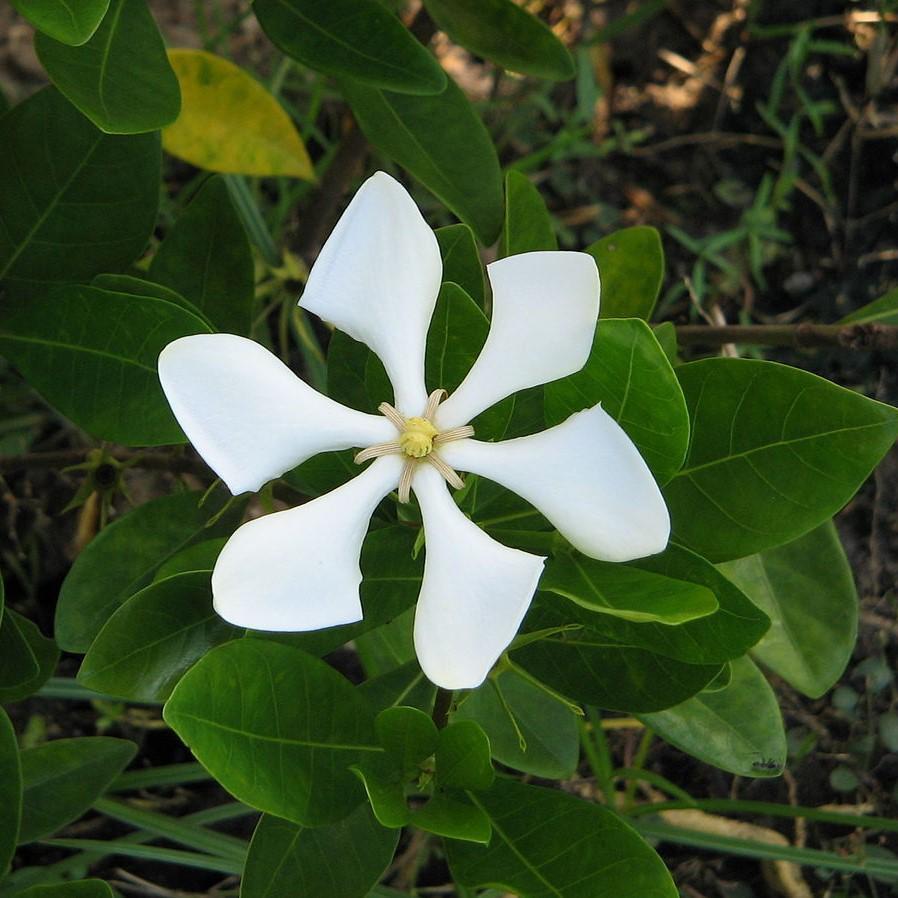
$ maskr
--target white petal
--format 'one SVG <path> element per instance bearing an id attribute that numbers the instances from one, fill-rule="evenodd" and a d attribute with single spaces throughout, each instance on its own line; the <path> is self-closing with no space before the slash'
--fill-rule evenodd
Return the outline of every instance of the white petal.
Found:
<path id="1" fill-rule="evenodd" d="M 460 386 L 438 409 L 438 423 L 444 429 L 469 423 L 478 414 L 505 397 L 522 389 L 546 383 L 578 371 L 586 362 L 593 342 L 599 309 L 600 282 L 595 262 L 587 253 L 548 251 L 514 255 L 491 264 L 487 269 L 492 289 L 492 319 L 489 333 L 481 354 Z"/>
<path id="2" fill-rule="evenodd" d="M 362 579 L 358 559 L 371 515 L 382 498 L 397 485 L 402 463 L 398 455 L 381 458 L 344 486 L 296 508 L 268 515 L 245 524 L 233 534 L 218 557 L 212 575 L 213 604 L 220 617 L 237 626 L 270 631 L 307 631 L 354 622 L 363 619 L 358 587 Z"/>
<path id="3" fill-rule="evenodd" d="M 445 689 L 475 688 L 483 682 L 495 662 L 513 639 L 534 595 L 546 559 L 498 543 L 467 518 L 456 506 L 441 477 L 431 466 L 419 465 L 412 483 L 422 511 L 425 535 L 425 570 L 415 618 L 414 640 L 419 663 L 430 681 Z"/>
<path id="4" fill-rule="evenodd" d="M 357 340 L 365 343 L 380 357 L 394 386 L 396 407 L 407 416 L 422 414 L 426 399 L 424 379 L 424 356 L 427 332 L 440 286 L 442 265 L 437 239 L 406 190 L 391 176 L 379 171 L 363 184 L 336 225 L 317 258 L 299 304 Z"/>
<path id="5" fill-rule="evenodd" d="M 203 334 L 176 339 L 161 352 L 158 363 L 159 379 L 176 419 L 199 453 L 235 495 L 257 489 L 318 452 L 366 446 L 395 439 L 395 428 L 383 418 L 349 409 L 315 391 L 292 373 L 281 361 L 259 344 L 245 338 L 227 334 Z"/>
<path id="6" fill-rule="evenodd" d="M 599 406 L 572 415 L 564 423 L 537 434 L 497 443 L 464 440 L 441 447 L 440 454 L 448 464 L 459 470 L 479 474 L 512 490 L 536 507 L 576 549 L 594 558 L 610 561 L 627 561 L 663 551 L 669 539 L 670 521 L 666 505 L 654 478 L 633 443 L 617 423 Z"/>

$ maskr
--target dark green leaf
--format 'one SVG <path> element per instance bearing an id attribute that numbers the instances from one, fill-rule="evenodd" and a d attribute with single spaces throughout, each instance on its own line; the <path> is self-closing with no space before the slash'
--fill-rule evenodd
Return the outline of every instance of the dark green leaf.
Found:
<path id="1" fill-rule="evenodd" d="M 122 294 L 155 298 L 160 299 L 181 307 L 204 321 L 212 332 L 216 328 L 205 313 L 178 293 L 160 284 L 129 275 L 119 274 L 99 274 L 92 279 L 91 285 L 110 292 Z"/>
<path id="2" fill-rule="evenodd" d="M 492 784 L 494 779 L 489 740 L 482 728 L 474 720 L 459 720 L 440 730 L 438 744 L 436 750 L 436 779 L 439 786 L 446 789 L 479 790 L 488 789 Z"/>
<path id="3" fill-rule="evenodd" d="M 23 640 L 37 665 L 37 671 L 29 678 L 14 685 L 0 685 L 0 703 L 12 703 L 28 697 L 38 691 L 41 687 L 53 674 L 59 659 L 59 650 L 54 641 L 44 636 L 35 623 L 7 608 L 5 615 Z M 0 657 L 4 658 L 10 649 L 4 645 L 0 650 Z M 4 642 L 2 628 L 0 628 L 0 643 Z"/>
<path id="4" fill-rule="evenodd" d="M 690 410 L 693 435 L 684 467 L 664 489 L 677 539 L 714 562 L 746 556 L 793 540 L 827 520 L 849 500 L 898 435 L 897 411 L 804 371 L 771 362 L 742 359 L 713 358 L 682 365 L 676 370 Z"/>
<path id="5" fill-rule="evenodd" d="M 15 732 L 7 714 L 0 707 L 0 806 L 3 810 L 0 814 L 0 881 L 4 877 L 15 852 L 18 836 L 22 797 L 22 785 L 18 746 Z"/>
<path id="6" fill-rule="evenodd" d="M 396 17 L 375 0 L 328 0 L 327 4 L 316 0 L 255 0 L 254 12 L 267 35 L 285 53 L 309 67 L 331 75 L 343 75 L 372 86 L 410 94 L 439 94 L 446 82 L 446 76 L 432 55 L 409 32 Z"/>
<path id="7" fill-rule="evenodd" d="M 636 445 L 649 467 L 661 483 L 666 482 L 680 469 L 688 447 L 690 427 L 686 403 L 670 363 L 648 326 L 637 319 L 600 321 L 590 355 L 584 367 L 577 373 L 549 384 L 544 388 L 546 422 L 551 425 L 559 423 L 575 412 L 601 402 L 603 407 L 621 426 Z"/>
<path id="8" fill-rule="evenodd" d="M 56 39 L 71 45 L 80 45 L 88 40 L 100 24 L 109 5 L 109 0 L 78 0 L 77 4 L 65 0 L 12 0 L 12 5 L 40 31 Z"/>
<path id="9" fill-rule="evenodd" d="M 60 646 L 67 651 L 85 653 L 111 614 L 131 596 L 150 583 L 156 570 L 170 558 L 191 544 L 229 533 L 234 529 L 242 513 L 243 503 L 236 503 L 213 524 L 208 523 L 220 509 L 220 502 L 210 501 L 200 507 L 201 492 L 172 495 L 145 503 L 105 528 L 78 557 L 62 585 L 56 611 L 55 632 Z"/>
<path id="10" fill-rule="evenodd" d="M 640 623 L 655 622 L 667 625 L 676 625 L 712 614 L 718 609 L 717 599 L 708 588 L 697 583 L 681 580 L 619 564 L 599 561 L 574 552 L 557 556 L 550 560 L 540 583 L 540 588 L 563 596 L 589 610 Z"/>
<path id="11" fill-rule="evenodd" d="M 485 127 L 458 86 L 450 77 L 443 92 L 434 96 L 412 96 L 383 91 L 350 81 L 341 82 L 341 89 L 365 135 L 377 149 L 407 170 L 441 200 L 453 213 L 470 226 L 483 244 L 488 245 L 495 241 L 502 226 L 503 206 L 501 174 L 495 148 Z"/>
<path id="12" fill-rule="evenodd" d="M 499 252 L 501 257 L 534 251 L 557 250 L 557 243 L 552 224 L 552 219 L 536 186 L 524 174 L 510 169 L 505 178 L 505 214 Z"/>
<path id="13" fill-rule="evenodd" d="M 181 679 L 164 708 L 164 717 L 210 773 L 237 798 L 263 811 L 305 825 L 318 825 L 341 820 L 363 801 L 359 780 L 347 769 L 366 757 L 384 752 L 375 739 L 373 712 L 347 680 L 323 662 L 299 650 L 257 639 L 239 639 L 213 649 Z"/>
<path id="14" fill-rule="evenodd" d="M 177 79 L 169 63 L 162 38 L 145 0 L 112 0 L 102 22 L 87 42 L 75 47 L 38 32 L 35 39 L 35 49 L 50 78 L 62 93 L 102 131 L 114 134 L 131 134 L 158 130 L 176 119 L 180 109 L 180 93 Z"/>
<path id="15" fill-rule="evenodd" d="M 575 75 L 574 62 L 569 52 L 548 27 L 511 0 L 426 0 L 425 6 L 441 29 L 454 41 L 479 56 L 483 56 L 510 70 L 552 80 L 568 80 Z"/>
<path id="16" fill-rule="evenodd" d="M 455 881 L 470 888 L 495 884 L 525 898 L 667 898 L 676 898 L 678 892 L 663 862 L 632 828 L 611 810 L 562 792 L 500 779 L 491 790 L 472 796 L 492 822 L 494 836 L 487 848 L 451 841 L 447 843 L 448 860 Z"/>
<path id="17" fill-rule="evenodd" d="M 202 541 L 188 546 L 171 557 L 157 569 L 154 575 L 154 581 L 158 581 L 171 576 L 188 572 L 202 571 L 211 574 L 216 560 L 227 541 L 227 537 Z"/>
<path id="18" fill-rule="evenodd" d="M 254 266 L 251 248 L 244 228 L 231 200 L 225 181 L 220 177 L 211 177 L 203 186 L 166 236 L 153 259 L 149 271 L 150 279 L 179 293 L 204 313 L 218 329 L 228 333 L 249 334 L 254 297 Z"/>
<path id="19" fill-rule="evenodd" d="M 512 670 L 507 670 L 467 695 L 453 716 L 454 720 L 470 719 L 478 723 L 488 736 L 493 757 L 506 766 L 549 779 L 566 779 L 573 775 L 579 758 L 579 739 L 576 717 L 569 707 Z"/>
<path id="20" fill-rule="evenodd" d="M 732 679 L 725 688 L 711 692 L 703 692 L 679 705 L 657 713 L 641 715 L 641 719 L 667 741 L 704 762 L 739 775 L 757 777 L 781 775 L 786 759 L 786 742 L 781 715 L 774 693 L 763 676 L 747 657 L 731 662 Z"/>
<path id="21" fill-rule="evenodd" d="M 317 898 L 365 898 L 389 865 L 399 838 L 399 831 L 386 829 L 378 823 L 367 806 L 362 806 L 337 823 L 313 828 L 306 828 L 270 815 L 263 815 L 257 826 L 251 843 L 241 886 L 240 898 L 287 898 L 291 896 L 307 896 Z"/>
<path id="22" fill-rule="evenodd" d="M 602 318 L 640 318 L 649 321 L 655 306 L 665 274 L 665 260 L 660 235 L 654 227 L 636 226 L 617 231 L 595 242 L 585 250 L 595 258 L 599 268 L 602 290 L 600 314 Z"/>
<path id="23" fill-rule="evenodd" d="M 397 617 L 381 626 L 370 629 L 356 638 L 354 642 L 361 663 L 367 677 L 376 677 L 409 663 L 416 658 L 413 638 L 414 608 L 409 608 Z"/>
<path id="24" fill-rule="evenodd" d="M 440 248 L 443 264 L 443 273 L 442 278 L 444 282 L 454 282 L 463 288 L 482 309 L 484 301 L 484 284 L 483 267 L 473 231 L 465 224 L 455 224 L 438 228 L 435 232 Z"/>
<path id="25" fill-rule="evenodd" d="M 116 898 L 111 888 L 106 882 L 96 879 L 89 879 L 80 881 L 33 886 L 22 892 L 18 893 L 19 898 Z"/>
<path id="26" fill-rule="evenodd" d="M 898 288 L 889 291 L 874 301 L 863 306 L 841 319 L 839 324 L 861 324 L 874 323 L 886 325 L 898 325 Z"/>
<path id="27" fill-rule="evenodd" d="M 0 619 L 0 687 L 4 690 L 16 690 L 21 688 L 39 674 L 40 668 L 34 652 L 22 633 L 10 608 L 5 608 Z"/>
<path id="28" fill-rule="evenodd" d="M 436 687 L 428 681 L 415 660 L 383 675 L 366 681 L 359 688 L 366 700 L 373 708 L 384 709 L 401 705 L 414 707 L 429 714 L 432 710 Z"/>
<path id="29" fill-rule="evenodd" d="M 161 156 L 159 133 L 110 137 L 99 130 L 54 88 L 46 88 L 18 105 L 0 120 L 0 222 L 0 282 L 18 295 L 36 295 L 61 282 L 88 280 L 100 272 L 122 269 L 142 252 L 152 231 L 158 209 Z"/>
<path id="30" fill-rule="evenodd" d="M 126 740 L 103 737 L 85 737 L 55 740 L 21 752 L 23 787 L 23 807 L 19 838 L 19 843 L 27 843 L 50 835 L 82 815 L 129 763 L 137 749 L 135 744 Z"/>
<path id="31" fill-rule="evenodd" d="M 841 676 L 852 654 L 857 634 L 857 595 L 850 566 L 833 523 L 828 522 L 795 541 L 765 552 L 721 565 L 721 571 L 771 617 L 771 629 L 752 651 L 755 657 L 806 695 L 819 699 Z"/>
<path id="32" fill-rule="evenodd" d="M 416 811 L 411 818 L 411 823 L 421 829 L 444 837 L 478 843 L 486 844 L 490 842 L 492 832 L 489 818 L 464 792 L 438 790 L 425 805 Z"/>
<path id="33" fill-rule="evenodd" d="M 387 708 L 377 716 L 375 724 L 378 741 L 399 770 L 409 777 L 414 773 L 420 763 L 433 754 L 441 740 L 435 724 L 429 716 L 416 708 L 405 706 Z"/>
<path id="34" fill-rule="evenodd" d="M 157 445 L 184 442 L 185 438 L 172 413 L 160 385 L 156 367 L 159 354 L 168 343 L 184 335 L 210 332 L 205 323 L 184 309 L 158 299 L 112 293 L 95 287 L 68 285 L 5 310 L 0 328 L 0 352 L 4 353 L 49 403 L 97 438 L 129 445 Z"/>
<path id="35" fill-rule="evenodd" d="M 78 672 L 78 679 L 84 686 L 95 691 L 136 701 L 163 701 L 167 699 L 178 680 L 187 669 L 213 647 L 242 635 L 242 631 L 229 625 L 213 610 L 210 578 L 206 571 L 180 573 L 155 582 L 132 596 L 112 614 L 92 644 Z"/>
<path id="36" fill-rule="evenodd" d="M 408 824 L 411 818 L 411 811 L 406 800 L 405 789 L 400 773 L 391 759 L 384 755 L 374 755 L 352 766 L 351 770 L 363 785 L 374 815 L 382 826 L 392 829 L 402 828 Z"/>

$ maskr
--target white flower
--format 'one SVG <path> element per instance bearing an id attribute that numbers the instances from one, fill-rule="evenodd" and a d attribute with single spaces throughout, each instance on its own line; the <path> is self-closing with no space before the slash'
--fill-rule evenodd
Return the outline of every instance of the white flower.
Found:
<path id="1" fill-rule="evenodd" d="M 358 476 L 331 492 L 294 509 L 271 514 L 240 526 L 221 552 L 211 576 L 215 608 L 224 619 L 238 626 L 271 631 L 308 631 L 361 620 L 359 556 L 371 514 L 383 498 L 398 487 L 404 500 L 410 487 L 420 506 L 426 538 L 425 568 L 413 631 L 421 668 L 434 683 L 448 689 L 477 687 L 514 637 L 536 589 L 546 559 L 497 543 L 458 509 L 446 485 L 460 485 L 456 470 L 478 474 L 514 491 L 536 507 L 579 551 L 601 560 L 623 561 L 663 551 L 669 536 L 669 514 L 652 475 L 627 435 L 599 405 L 573 415 L 562 424 L 536 434 L 493 444 L 472 439 L 469 421 L 509 394 L 575 373 L 588 358 L 598 317 L 599 279 L 593 258 L 578 252 L 535 252 L 508 257 L 487 266 L 492 292 L 492 321 L 485 347 L 461 385 L 442 403 L 442 390 L 428 396 L 424 376 L 425 339 L 441 283 L 442 265 L 437 239 L 400 183 L 379 172 L 362 186 L 331 234 L 311 272 L 300 305 L 370 347 L 382 360 L 394 388 L 394 404 L 381 406 L 384 416 L 366 414 L 341 405 L 310 388 L 257 342 L 227 334 L 189 336 L 172 342 L 159 357 L 159 376 L 174 413 L 195 448 L 235 494 L 256 489 L 319 452 L 360 447 L 359 462 L 376 457 Z"/>

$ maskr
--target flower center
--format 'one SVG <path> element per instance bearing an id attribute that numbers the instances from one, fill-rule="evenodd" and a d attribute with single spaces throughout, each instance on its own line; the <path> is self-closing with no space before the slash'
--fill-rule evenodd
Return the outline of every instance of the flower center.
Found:
<path id="1" fill-rule="evenodd" d="M 436 427 L 426 418 L 418 417 L 411 417 L 406 420 L 404 429 L 399 438 L 399 443 L 404 454 L 412 458 L 420 459 L 430 454 L 433 448 L 433 440 L 439 433 Z"/>
<path id="2" fill-rule="evenodd" d="M 450 485 L 456 489 L 463 487 L 463 481 L 456 471 L 441 458 L 436 450 L 443 444 L 473 436 L 475 431 L 469 424 L 440 432 L 433 422 L 438 405 L 445 395 L 445 390 L 436 390 L 429 396 L 423 416 L 406 418 L 387 402 L 381 403 L 379 410 L 396 428 L 399 434 L 395 441 L 371 446 L 356 454 L 355 463 L 361 464 L 371 459 L 390 454 L 398 454 L 406 457 L 398 487 L 399 500 L 404 503 L 409 501 L 412 476 L 418 462 L 427 462 L 437 469 Z"/>

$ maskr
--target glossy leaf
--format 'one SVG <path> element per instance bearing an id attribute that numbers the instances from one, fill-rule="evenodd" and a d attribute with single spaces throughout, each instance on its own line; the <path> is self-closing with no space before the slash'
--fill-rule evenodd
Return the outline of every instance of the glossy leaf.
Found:
<path id="1" fill-rule="evenodd" d="M 214 176 L 205 183 L 167 234 L 152 261 L 148 274 L 150 279 L 178 293 L 199 309 L 220 330 L 227 333 L 249 334 L 254 298 L 254 262 L 248 238 L 222 178 Z"/>
<path id="2" fill-rule="evenodd" d="M 115 894 L 106 882 L 98 879 L 88 879 L 75 882 L 63 882 L 51 884 L 33 886 L 17 894 L 22 898 L 115 898 Z"/>
<path id="3" fill-rule="evenodd" d="M 590 355 L 584 367 L 577 373 L 546 385 L 544 389 L 546 422 L 550 425 L 559 423 L 575 412 L 601 402 L 604 409 L 615 418 L 636 445 L 652 472 L 661 483 L 667 482 L 681 467 L 687 451 L 690 429 L 689 417 L 683 394 L 668 360 L 648 326 L 637 319 L 600 321 Z"/>
<path id="4" fill-rule="evenodd" d="M 103 18 L 109 5 L 109 0 L 80 0 L 76 4 L 65 0 L 12 0 L 13 6 L 40 31 L 55 39 L 74 46 L 85 43 L 96 30 Z"/>
<path id="5" fill-rule="evenodd" d="M 0 703 L 10 703 L 22 700 L 36 693 L 54 673 L 59 660 L 60 652 L 54 641 L 43 635 L 35 623 L 7 608 L 4 617 L 8 617 L 10 624 L 15 627 L 18 637 L 24 641 L 32 658 L 36 661 L 37 670 L 31 677 L 12 685 L 0 685 Z M 4 657 L 9 650 L 5 644 L 0 650 L 0 657 Z M 4 642 L 2 626 L 0 628 L 0 643 Z"/>
<path id="6" fill-rule="evenodd" d="M 466 695 L 453 715 L 453 720 L 472 720 L 480 725 L 488 737 L 493 758 L 508 767 L 548 779 L 566 779 L 573 775 L 579 759 L 579 739 L 576 717 L 569 707 L 512 670 L 506 670 L 497 677 L 488 679 L 482 686 Z"/>
<path id="7" fill-rule="evenodd" d="M 78 679 L 84 686 L 95 691 L 136 701 L 165 701 L 185 671 L 211 648 L 242 635 L 242 631 L 226 623 L 213 609 L 209 574 L 202 571 L 177 574 L 153 583 L 131 597 L 113 613 L 92 644 L 78 672 Z"/>
<path id="8" fill-rule="evenodd" d="M 380 151 L 408 171 L 443 202 L 457 217 L 470 226 L 484 245 L 495 242 L 502 225 L 503 204 L 501 175 L 496 151 L 485 127 L 458 86 L 450 77 L 443 92 L 433 96 L 413 96 L 385 91 L 348 81 L 341 82 L 341 89 L 366 137 Z"/>
<path id="9" fill-rule="evenodd" d="M 347 769 L 364 758 L 383 751 L 375 737 L 373 712 L 347 680 L 323 662 L 304 652 L 260 639 L 239 639 L 213 649 L 181 679 L 164 708 L 165 720 L 220 783 L 238 799 L 268 813 L 305 825 L 321 825 L 342 819 L 363 801 L 359 780 Z"/>
<path id="10" fill-rule="evenodd" d="M 359 688 L 369 704 L 376 709 L 384 709 L 401 705 L 413 707 L 428 714 L 432 711 L 436 688 L 424 675 L 416 661 L 404 665 L 378 677 L 366 680 Z"/>
<path id="11" fill-rule="evenodd" d="M 721 565 L 721 571 L 768 614 L 772 622 L 770 630 L 752 651 L 756 658 L 800 691 L 813 698 L 819 698 L 838 681 L 850 659 L 857 635 L 858 600 L 850 566 L 832 522 L 827 522 L 794 542 Z"/>
<path id="12" fill-rule="evenodd" d="M 190 572 L 204 572 L 211 575 L 216 560 L 227 541 L 227 537 L 221 537 L 216 539 L 206 540 L 189 545 L 169 558 L 155 571 L 153 578 L 154 582 L 179 574 Z"/>
<path id="13" fill-rule="evenodd" d="M 776 776 L 781 774 L 786 761 L 786 742 L 781 715 L 774 693 L 763 676 L 747 657 L 731 662 L 732 679 L 724 689 L 701 693 L 681 704 L 657 713 L 641 715 L 643 722 L 671 744 L 707 763 L 738 775 L 757 777 Z"/>
<path id="14" fill-rule="evenodd" d="M 484 301 L 484 279 L 483 266 L 473 231 L 465 224 L 454 224 L 435 229 L 435 233 L 440 247 L 443 265 L 442 282 L 453 282 L 459 285 L 482 309 Z"/>
<path id="15" fill-rule="evenodd" d="M 436 763 L 436 776 L 438 785 L 444 788 L 468 790 L 480 790 L 487 789 L 493 784 L 494 772 L 492 767 L 489 739 L 481 727 L 474 720 L 459 720 L 440 730 L 435 759 Z"/>
<path id="16" fill-rule="evenodd" d="M 371 86 L 411 94 L 435 94 L 444 89 L 446 76 L 430 52 L 415 39 L 396 17 L 375 0 L 328 0 L 327 4 L 315 0 L 255 0 L 254 12 L 267 35 L 283 52 L 307 66 L 330 75 L 348 77 Z"/>
<path id="17" fill-rule="evenodd" d="M 76 47 L 38 32 L 35 39 L 35 49 L 50 78 L 67 99 L 104 132 L 115 134 L 131 134 L 158 130 L 176 119 L 180 109 L 180 94 L 177 79 L 167 59 L 164 43 L 145 0 L 112 0 L 102 22 L 87 42 Z"/>
<path id="18" fill-rule="evenodd" d="M 411 820 L 412 824 L 428 832 L 448 838 L 483 844 L 490 843 L 492 830 L 489 818 L 464 792 L 437 790 L 427 803 L 413 814 Z"/>
<path id="19" fill-rule="evenodd" d="M 854 311 L 840 320 L 839 324 L 865 324 L 898 325 L 898 288 L 886 292 L 886 294 Z"/>
<path id="20" fill-rule="evenodd" d="M 169 342 L 182 336 L 210 331 L 204 322 L 184 309 L 159 299 L 122 295 L 87 286 L 71 285 L 57 288 L 51 294 L 8 308 L 0 326 L 0 349 L 50 404 L 97 438 L 128 445 L 155 445 L 177 443 L 186 441 L 158 382 L 157 363 L 159 353 Z"/>
<path id="21" fill-rule="evenodd" d="M 55 634 L 60 646 L 67 651 L 85 653 L 110 616 L 130 597 L 150 583 L 156 570 L 169 559 L 191 544 L 228 533 L 236 526 L 244 506 L 239 502 L 210 525 L 221 505 L 211 500 L 200 506 L 201 492 L 187 492 L 165 497 L 143 504 L 103 529 L 78 556 L 62 585 L 56 611 Z"/>
<path id="22" fill-rule="evenodd" d="M 4 809 L 0 815 L 0 880 L 5 876 L 17 846 L 22 798 L 22 784 L 18 745 L 14 728 L 5 711 L 0 707 L 0 808 Z"/>
<path id="23" fill-rule="evenodd" d="M 738 558 L 789 542 L 827 520 L 848 501 L 898 436 L 898 411 L 803 371 L 771 362 L 717 357 L 682 365 L 676 370 L 690 410 L 693 434 L 685 466 L 664 488 L 676 539 L 715 562 Z"/>
<path id="24" fill-rule="evenodd" d="M 178 49 L 169 51 L 169 59 L 178 79 L 181 93 L 181 111 L 177 120 L 163 132 L 163 146 L 167 152 L 203 169 L 218 172 L 262 176 L 285 176 L 314 181 L 314 170 L 305 147 L 290 118 L 275 98 L 248 73 L 224 58 L 202 50 Z"/>
<path id="25" fill-rule="evenodd" d="M 173 290 L 158 283 L 129 275 L 119 274 L 99 274 L 92 279 L 91 285 L 110 292 L 128 295 L 156 298 L 181 307 L 197 317 L 203 320 L 210 330 L 215 330 L 213 323 L 198 307 Z"/>
<path id="26" fill-rule="evenodd" d="M 40 670 L 36 655 L 22 633 L 11 609 L 5 608 L 0 619 L 0 689 L 13 690 L 21 688 L 38 675 Z"/>
<path id="27" fill-rule="evenodd" d="M 697 583 L 681 580 L 619 564 L 598 561 L 572 551 L 550 559 L 540 583 L 540 588 L 563 596 L 589 610 L 639 623 L 652 621 L 670 626 L 705 617 L 718 609 L 718 601 L 711 590 Z"/>
<path id="28" fill-rule="evenodd" d="M 447 843 L 448 860 L 455 881 L 467 887 L 498 886 L 526 898 L 596 898 L 603 895 L 618 898 L 677 898 L 677 890 L 662 860 L 620 816 L 599 805 L 562 792 L 500 779 L 489 792 L 473 794 L 473 800 L 482 808 L 492 822 L 494 837 L 486 848 L 452 841 Z"/>
<path id="29" fill-rule="evenodd" d="M 55 740 L 21 752 L 23 787 L 23 807 L 19 838 L 19 843 L 27 843 L 50 835 L 82 815 L 131 761 L 137 749 L 136 745 L 129 741 L 104 737 L 85 737 Z"/>
<path id="30" fill-rule="evenodd" d="M 455 42 L 463 46 L 476 55 L 485 57 L 510 70 L 552 80 L 567 80 L 574 77 L 575 67 L 571 54 L 546 25 L 511 0 L 426 0 L 425 6 L 440 28 Z"/>
<path id="31" fill-rule="evenodd" d="M 70 281 L 84 281 L 101 272 L 122 269 L 142 252 L 154 226 L 158 207 L 161 158 L 158 134 L 108 135 L 99 130 L 54 88 L 45 88 L 18 105 L 0 120 L 0 221 L 0 282 L 17 295 L 39 295 L 55 284 Z"/>
<path id="32" fill-rule="evenodd" d="M 511 169 L 505 177 L 505 213 L 499 251 L 501 257 L 525 252 L 551 250 L 557 249 L 557 243 L 552 224 L 552 219 L 536 186 L 523 174 Z"/>
<path id="33" fill-rule="evenodd" d="M 309 829 L 265 813 L 260 820 L 252 838 L 241 885 L 240 898 L 274 898 L 293 895 L 320 898 L 365 898 L 382 875 L 392 859 L 400 834 L 398 830 L 387 829 L 379 824 L 367 806 L 362 806 L 337 823 Z"/>
<path id="34" fill-rule="evenodd" d="M 410 776 L 420 763 L 433 754 L 440 739 L 436 726 L 429 716 L 416 708 L 405 706 L 387 708 L 376 717 L 375 725 L 378 741 L 389 757 L 399 769 Z"/>
<path id="35" fill-rule="evenodd" d="M 584 250 L 595 258 L 599 269 L 602 286 L 602 296 L 600 314 L 601 318 L 633 318 L 650 319 L 662 286 L 665 270 L 665 260 L 660 234 L 655 228 L 647 226 L 635 226 L 617 231 L 595 242 Z"/>
<path id="36" fill-rule="evenodd" d="M 618 622 L 616 618 L 591 613 L 558 597 L 539 593 L 538 605 L 532 609 L 525 622 L 527 631 L 569 627 L 579 623 L 580 629 L 565 630 L 511 650 L 511 659 L 528 673 L 571 700 L 607 709 L 631 712 L 659 710 L 679 703 L 700 691 L 718 674 L 720 664 L 692 664 L 667 657 L 608 635 L 592 625 L 594 619 Z"/>

